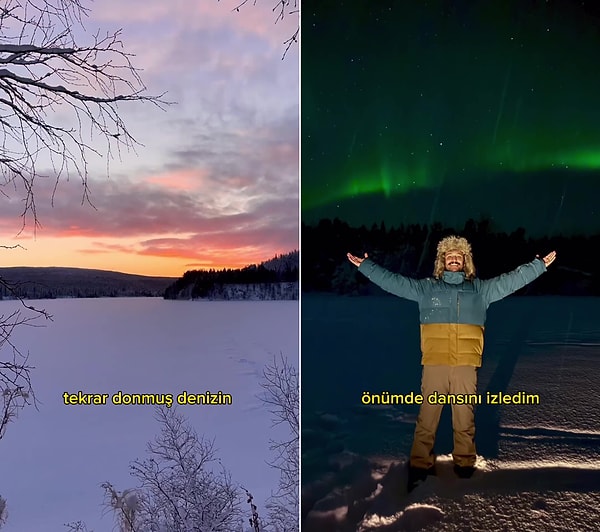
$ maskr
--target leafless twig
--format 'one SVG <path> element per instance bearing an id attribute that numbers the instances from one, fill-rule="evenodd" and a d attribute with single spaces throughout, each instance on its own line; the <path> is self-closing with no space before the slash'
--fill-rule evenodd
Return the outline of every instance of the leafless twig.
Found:
<path id="1" fill-rule="evenodd" d="M 138 70 L 132 63 L 132 55 L 124 50 L 120 30 L 110 33 L 92 35 L 87 44 L 80 44 L 76 41 L 74 28 L 82 25 L 87 13 L 80 0 L 7 0 L 0 10 L 0 129 L 2 136 L 0 143 L 0 171 L 4 180 L 0 185 L 2 193 L 6 196 L 9 187 L 23 195 L 24 204 L 22 214 L 24 229 L 28 213 L 33 217 L 34 229 L 39 227 L 35 198 L 35 183 L 37 179 L 52 179 L 54 183 L 52 200 L 60 178 L 75 175 L 82 180 L 82 202 L 91 203 L 88 193 L 88 159 L 90 155 L 106 156 L 107 174 L 110 160 L 124 149 L 134 149 L 139 144 L 128 129 L 119 112 L 119 104 L 131 102 L 146 102 L 161 108 L 168 104 L 161 95 L 148 96 Z M 96 137 L 104 141 L 104 150 L 99 149 Z"/>

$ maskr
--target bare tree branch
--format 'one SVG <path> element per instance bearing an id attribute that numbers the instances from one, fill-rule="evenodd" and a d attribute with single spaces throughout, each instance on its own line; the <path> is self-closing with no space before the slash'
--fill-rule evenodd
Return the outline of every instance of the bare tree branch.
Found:
<path id="1" fill-rule="evenodd" d="M 74 522 L 68 523 L 64 525 L 67 529 L 70 532 L 94 532 L 89 529 L 88 529 L 86 524 L 85 523 L 81 521 L 76 521 L 78 522 Z"/>
<path id="2" fill-rule="evenodd" d="M 6 508 L 6 501 L 0 495 L 0 528 L 5 524 L 8 517 L 8 514 Z"/>
<path id="3" fill-rule="evenodd" d="M 105 34 L 95 33 L 84 46 L 76 41 L 75 28 L 82 27 L 88 11 L 79 0 L 8 0 L 0 11 L 0 130 L 4 134 L 0 146 L 0 170 L 5 182 L 0 182 L 2 193 L 6 196 L 9 185 L 23 196 L 23 230 L 28 214 L 32 216 L 35 230 L 39 227 L 34 190 L 36 178 L 54 179 L 53 199 L 59 179 L 75 175 L 81 179 L 83 187 L 82 202 L 90 202 L 88 192 L 88 159 L 90 155 L 106 156 L 108 174 L 110 161 L 124 149 L 133 150 L 140 144 L 133 136 L 119 113 L 119 104 L 130 102 L 150 103 L 162 109 L 167 104 L 162 95 L 148 95 L 138 69 L 132 65 L 132 55 L 124 51 L 120 30 Z M 98 138 L 104 143 L 104 149 L 98 147 Z"/>
<path id="4" fill-rule="evenodd" d="M 31 372 L 34 368 L 28 364 L 29 353 L 23 354 L 11 338 L 15 329 L 20 326 L 38 326 L 35 321 L 42 317 L 48 320 L 52 320 L 52 316 L 47 312 L 26 303 L 18 294 L 17 290 L 20 285 L 0 277 L 0 300 L 6 297 L 17 302 L 20 307 L 12 310 L 8 314 L 0 313 L 0 440 L 2 439 L 10 422 L 16 418 L 20 410 L 28 405 L 34 405 L 37 409 L 37 403 L 31 381 Z M 16 245 L 14 246 L 0 246 L 3 249 L 13 249 L 22 246 Z"/>
<path id="5" fill-rule="evenodd" d="M 128 129 L 120 113 L 119 105 L 134 102 L 149 103 L 159 108 L 168 105 L 162 95 L 150 96 L 130 55 L 124 50 L 120 31 L 91 34 L 83 44 L 77 41 L 86 32 L 83 23 L 89 12 L 80 0 L 3 0 L 0 11 L 0 194 L 9 200 L 15 194 L 23 200 L 21 232 L 25 227 L 29 215 L 33 218 L 34 230 L 40 226 L 35 199 L 37 179 L 51 179 L 54 185 L 52 201 L 60 178 L 76 175 L 82 181 L 82 202 L 88 201 L 88 158 L 93 155 L 105 156 L 108 174 L 110 161 L 124 149 L 134 149 L 139 144 Z M 18 300 L 22 308 L 0 316 L 0 439 L 21 408 L 28 404 L 37 405 L 31 384 L 31 367 L 28 363 L 28 355 L 21 352 L 10 338 L 17 326 L 32 325 L 36 318 L 52 319 L 49 314 L 26 303 L 16 295 L 15 286 L 0 277 L 1 296 Z M 18 246 L 0 246 L 8 250 Z M 105 148 L 98 145 L 99 139 Z"/>
<path id="6" fill-rule="evenodd" d="M 261 386 L 265 392 L 259 399 L 268 407 L 273 417 L 274 426 L 284 424 L 289 430 L 289 438 L 279 442 L 270 439 L 270 450 L 276 452 L 276 458 L 268 464 L 280 472 L 278 489 L 268 502 L 269 516 L 268 528 L 276 532 L 291 532 L 299 530 L 298 516 L 299 512 L 299 375 L 295 367 L 280 353 L 279 361 L 275 356 L 272 362 L 265 367 Z"/>
<path id="7" fill-rule="evenodd" d="M 53 319 L 47 312 L 26 304 L 22 299 L 16 298 L 23 307 L 32 312 L 27 315 L 20 309 L 16 309 L 8 314 L 0 314 L 0 440 L 4 435 L 8 425 L 17 416 L 19 411 L 27 405 L 34 405 L 37 409 L 37 403 L 31 381 L 31 371 L 33 367 L 28 364 L 29 353 L 23 354 L 11 339 L 15 328 L 22 325 L 35 326 L 34 321 L 41 317 L 48 319 Z M 12 292 L 14 286 L 0 277 L 0 287 Z"/>
<path id="8" fill-rule="evenodd" d="M 254 504 L 252 495 L 247 489 L 242 487 L 247 496 L 247 502 L 250 506 L 251 510 L 251 517 L 248 519 L 249 523 L 253 530 L 253 532 L 260 532 L 260 519 L 257 506 Z"/>
<path id="9" fill-rule="evenodd" d="M 295 14 L 299 15 L 300 9 L 299 0 L 276 0 L 271 12 L 276 14 L 275 24 L 285 18 Z M 300 26 L 298 21 L 298 26 L 294 33 L 289 38 L 283 42 L 285 49 L 281 59 L 284 59 L 292 45 L 299 42 Z M 240 9 L 250 2 L 250 0 L 242 0 L 232 11 L 240 12 Z M 258 0 L 252 0 L 252 5 L 256 7 Z"/>

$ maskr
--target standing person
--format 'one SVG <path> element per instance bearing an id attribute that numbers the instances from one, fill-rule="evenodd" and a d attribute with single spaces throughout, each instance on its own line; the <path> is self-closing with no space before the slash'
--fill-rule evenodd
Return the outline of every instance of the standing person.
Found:
<path id="1" fill-rule="evenodd" d="M 347 258 L 358 270 L 381 288 L 397 296 L 417 302 L 419 306 L 423 371 L 421 389 L 424 400 L 420 408 L 410 455 L 408 487 L 409 492 L 429 474 L 434 474 L 435 457 L 433 447 L 443 405 L 428 403 L 427 398 L 436 391 L 438 395 L 457 394 L 477 394 L 477 371 L 482 361 L 486 312 L 489 305 L 513 293 L 538 278 L 557 257 L 554 250 L 542 259 L 537 256 L 533 261 L 492 279 L 482 280 L 476 278 L 471 247 L 465 238 L 449 235 L 438 243 L 433 278 L 414 279 L 390 272 L 374 263 L 366 254 L 361 258 L 348 253 Z M 460 478 L 470 478 L 475 470 L 476 454 L 475 441 L 474 406 L 470 404 L 451 404 L 454 444 L 453 452 L 454 470 Z"/>

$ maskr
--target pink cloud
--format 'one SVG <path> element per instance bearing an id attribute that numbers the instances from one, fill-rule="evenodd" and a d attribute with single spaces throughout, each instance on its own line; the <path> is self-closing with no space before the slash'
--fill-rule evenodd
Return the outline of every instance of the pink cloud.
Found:
<path id="1" fill-rule="evenodd" d="M 288 246 L 293 247 L 297 246 L 297 228 L 293 227 L 262 226 L 245 228 L 235 232 L 222 231 L 216 232 L 208 232 L 202 231 L 184 238 L 158 238 L 141 241 L 140 244 L 144 249 L 157 251 L 164 250 L 201 250 L 215 248 L 239 248 L 263 245 L 278 247 Z"/>
<path id="2" fill-rule="evenodd" d="M 95 255 L 93 254 L 128 253 L 132 252 L 132 245 L 112 244 L 107 244 L 109 243 L 95 241 L 90 243 L 91 248 L 85 248 L 77 250 L 79 253 Z"/>
<path id="3" fill-rule="evenodd" d="M 213 267 L 226 265 L 238 267 L 268 259 L 278 253 L 287 252 L 298 247 L 298 200 L 294 197 L 256 198 L 246 213 L 223 214 L 200 197 L 196 197 L 183 187 L 172 189 L 161 183 L 133 183 L 126 181 L 105 180 L 92 183 L 91 197 L 96 209 L 86 204 L 81 205 L 81 188 L 72 182 L 60 184 L 55 197 L 55 208 L 50 207 L 51 182 L 40 181 L 36 191 L 38 202 L 38 215 L 44 224 L 37 238 L 52 237 L 66 238 L 85 237 L 94 240 L 77 251 L 87 256 L 117 253 L 154 257 L 180 259 L 188 263 L 198 263 Z M 16 220 L 3 211 L 0 220 L 2 226 L 15 225 Z M 193 173 L 184 171 L 180 174 L 184 180 Z M 121 243 L 118 239 L 127 239 L 127 244 Z"/>
<path id="4" fill-rule="evenodd" d="M 159 185 L 171 190 L 194 191 L 199 189 L 208 173 L 206 170 L 196 169 L 183 169 L 185 170 L 173 171 L 158 175 L 149 176 L 144 180 L 146 183 Z"/>

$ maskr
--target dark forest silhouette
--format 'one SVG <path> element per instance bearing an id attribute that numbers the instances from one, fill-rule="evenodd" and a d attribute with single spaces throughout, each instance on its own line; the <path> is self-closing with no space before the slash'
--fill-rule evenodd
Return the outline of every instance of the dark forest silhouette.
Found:
<path id="1" fill-rule="evenodd" d="M 267 290 L 261 290 L 260 298 L 273 299 L 298 298 L 288 289 L 282 292 L 274 290 L 275 285 L 285 283 L 299 283 L 299 251 L 294 251 L 284 255 L 279 255 L 258 265 L 254 264 L 240 269 L 223 269 L 193 270 L 185 272 L 184 275 L 167 288 L 164 295 L 164 299 L 232 298 L 232 296 L 223 293 L 223 285 L 263 285 Z"/>
<path id="2" fill-rule="evenodd" d="M 359 274 L 346 257 L 347 251 L 361 257 L 366 251 L 374 261 L 391 271 L 415 278 L 432 277 L 437 242 L 445 236 L 456 233 L 468 239 L 472 246 L 477 276 L 484 280 L 513 270 L 520 265 L 532 261 L 537 254 L 541 257 L 553 250 L 557 250 L 557 261 L 548 272 L 516 294 L 525 295 L 600 295 L 600 263 L 596 258 L 596 251 L 600 246 L 600 234 L 590 236 L 576 235 L 567 237 L 562 235 L 538 238 L 528 237 L 525 229 L 521 227 L 510 233 L 494 231 L 492 219 L 483 217 L 478 220 L 468 219 L 462 228 L 447 227 L 438 222 L 428 225 L 413 224 L 387 228 L 383 221 L 368 228 L 364 225 L 356 228 L 339 219 L 323 219 L 314 225 L 302 224 L 302 292 L 320 291 L 354 295 L 381 294 L 381 290 L 371 284 L 367 278 Z"/>

